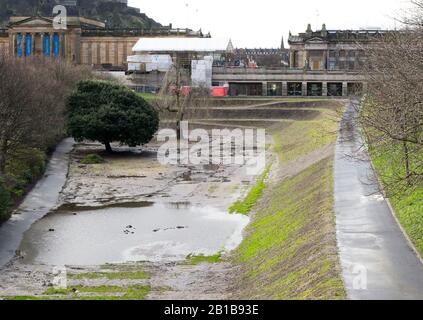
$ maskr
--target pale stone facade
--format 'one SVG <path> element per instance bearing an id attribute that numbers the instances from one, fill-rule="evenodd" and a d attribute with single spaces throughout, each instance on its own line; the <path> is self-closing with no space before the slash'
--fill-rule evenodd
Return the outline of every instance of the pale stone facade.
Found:
<path id="1" fill-rule="evenodd" d="M 355 70 L 359 69 L 365 59 L 363 50 L 366 46 L 375 42 L 384 34 L 384 31 L 378 30 L 327 30 L 324 24 L 321 30 L 316 31 L 312 31 L 310 24 L 305 33 L 289 36 L 290 52 L 290 67 L 292 68 L 316 71 L 326 70 L 330 71 L 341 70 Z"/>
<path id="2" fill-rule="evenodd" d="M 63 30 L 53 28 L 53 18 L 34 16 L 36 17 L 12 17 L 8 28 L 0 30 L 0 49 L 15 57 L 22 59 L 29 59 L 38 58 L 42 59 L 57 58 L 62 58 L 71 63 L 88 65 L 96 67 L 107 66 L 125 67 L 127 56 L 132 54 L 132 48 L 140 37 L 161 37 L 165 36 L 180 37 L 203 37 L 202 33 L 186 29 L 173 29 L 169 26 L 151 30 L 137 29 L 108 29 L 103 22 L 81 17 L 67 17 L 67 28 Z"/>

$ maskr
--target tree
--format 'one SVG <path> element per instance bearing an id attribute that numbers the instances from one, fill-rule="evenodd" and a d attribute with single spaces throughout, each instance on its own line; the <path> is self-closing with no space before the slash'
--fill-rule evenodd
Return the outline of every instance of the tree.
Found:
<path id="1" fill-rule="evenodd" d="M 108 81 L 96 80 L 87 80 L 79 83 L 75 92 L 69 97 L 67 105 L 68 119 L 68 133 L 78 141 L 82 141 L 86 139 L 94 141 L 98 141 L 104 144 L 108 152 L 112 152 L 111 143 L 118 142 L 128 145 L 132 147 L 144 144 L 150 141 L 153 137 L 159 126 L 159 117 L 157 111 L 142 98 L 134 92 L 127 88 Z"/>
<path id="2" fill-rule="evenodd" d="M 66 96 L 74 89 L 77 82 L 81 79 L 92 76 L 88 69 L 71 65 L 62 61 L 42 62 L 24 62 L 0 53 L 0 176 L 5 175 L 7 163 L 23 155 L 22 150 L 30 148 L 36 148 L 43 151 L 55 145 L 63 136 L 65 132 L 65 119 L 64 115 Z"/>
<path id="3" fill-rule="evenodd" d="M 386 33 L 377 44 L 366 49 L 367 62 L 364 69 L 365 74 L 368 80 L 368 90 L 365 102 L 360 113 L 360 121 L 365 132 L 370 145 L 390 156 L 392 164 L 399 168 L 386 177 L 382 177 L 386 185 L 386 191 L 391 194 L 400 193 L 414 188 L 423 184 L 423 59 L 423 30 L 421 22 L 423 18 L 423 0 L 413 1 L 416 6 L 411 19 L 404 18 L 405 27 L 398 31 Z"/>
<path id="4" fill-rule="evenodd" d="M 211 103 L 209 90 L 203 87 L 190 88 L 191 82 L 188 69 L 184 68 L 178 58 L 175 58 L 172 66 L 165 76 L 159 93 L 159 97 L 155 102 L 156 107 L 166 118 L 175 122 L 177 138 L 180 139 L 181 122 L 188 120 L 199 114 L 206 117 L 209 107 Z"/>

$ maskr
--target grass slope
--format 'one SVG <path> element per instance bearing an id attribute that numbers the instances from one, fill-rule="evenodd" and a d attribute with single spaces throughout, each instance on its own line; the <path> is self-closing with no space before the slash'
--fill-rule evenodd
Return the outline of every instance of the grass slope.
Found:
<path id="1" fill-rule="evenodd" d="M 257 213 L 255 220 L 248 228 L 248 235 L 235 254 L 236 259 L 243 267 L 242 277 L 238 280 L 243 283 L 242 298 L 265 299 L 342 299 L 346 297 L 339 269 L 335 233 L 335 225 L 333 207 L 333 163 L 331 159 L 325 159 L 292 178 L 281 182 L 271 191 L 271 201 L 266 209 Z"/>
<path id="2" fill-rule="evenodd" d="M 414 189 L 396 193 L 390 198 L 391 203 L 400 222 L 411 239 L 420 255 L 423 256 L 423 186 L 414 188 Z M 401 165 L 401 161 L 398 161 L 402 155 L 400 152 L 396 152 L 391 143 L 391 145 L 387 148 L 382 145 L 370 146 L 369 152 L 378 175 L 384 184 L 389 185 L 392 178 L 399 174 L 404 174 L 405 170 Z"/>
<path id="3" fill-rule="evenodd" d="M 281 300 L 298 299 L 346 299 L 346 294 L 341 274 L 336 239 L 333 188 L 333 156 L 315 163 L 301 172 L 288 179 L 278 180 L 264 190 L 262 199 L 254 200 L 259 204 L 253 207 L 253 222 L 247 227 L 245 239 L 234 254 L 233 259 L 240 266 L 241 270 L 236 282 L 237 297 L 244 299 L 277 299 Z M 336 102 L 327 109 L 320 109 L 319 117 L 306 121 L 293 121 L 273 131 L 274 149 L 281 165 L 309 156 L 310 154 L 334 143 L 336 139 L 339 126 L 339 104 Z"/>

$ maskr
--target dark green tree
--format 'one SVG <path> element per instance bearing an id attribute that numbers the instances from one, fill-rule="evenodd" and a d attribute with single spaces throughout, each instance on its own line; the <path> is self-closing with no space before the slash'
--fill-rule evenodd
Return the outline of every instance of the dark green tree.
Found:
<path id="1" fill-rule="evenodd" d="M 159 126 L 159 116 L 157 111 L 147 102 L 141 97 L 126 87 L 106 81 L 94 80 L 86 80 L 79 83 L 75 92 L 69 97 L 67 105 L 68 117 L 68 133 L 78 141 L 82 141 L 86 139 L 94 141 L 99 141 L 105 145 L 108 152 L 112 152 L 110 142 L 119 142 L 133 147 L 147 143 L 152 139 Z"/>

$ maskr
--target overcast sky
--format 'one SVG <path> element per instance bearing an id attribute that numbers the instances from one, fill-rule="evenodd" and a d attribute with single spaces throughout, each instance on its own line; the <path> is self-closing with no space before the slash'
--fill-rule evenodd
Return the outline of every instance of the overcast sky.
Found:
<path id="1" fill-rule="evenodd" d="M 305 31 L 307 24 L 311 22 L 313 30 L 321 27 L 322 23 L 326 23 L 328 29 L 356 29 L 369 27 L 396 28 L 394 18 L 402 15 L 402 8 L 406 8 L 409 4 L 409 0 L 258 0 L 254 1 L 246 0 L 129 0 L 129 5 L 138 8 L 152 18 L 166 26 L 172 22 L 174 27 L 186 27 L 196 30 L 202 29 L 205 33 L 210 31 L 213 37 L 232 39 L 235 47 L 280 47 L 282 35 L 286 42 L 290 30 L 294 34 Z"/>

